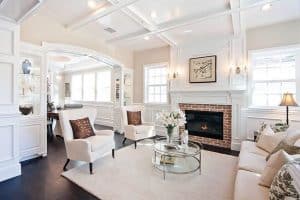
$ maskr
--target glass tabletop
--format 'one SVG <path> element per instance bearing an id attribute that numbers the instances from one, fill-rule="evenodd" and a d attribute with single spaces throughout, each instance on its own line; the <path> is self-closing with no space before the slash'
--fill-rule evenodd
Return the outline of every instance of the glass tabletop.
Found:
<path id="1" fill-rule="evenodd" d="M 158 140 L 154 145 L 154 151 L 159 152 L 157 153 L 173 156 L 192 156 L 197 155 L 200 153 L 201 149 L 201 144 L 198 144 L 194 142 L 189 142 L 186 144 L 180 144 L 182 143 L 178 140 L 173 141 L 171 142 L 173 143 L 169 144 L 166 139 L 161 139 L 163 140 Z"/>

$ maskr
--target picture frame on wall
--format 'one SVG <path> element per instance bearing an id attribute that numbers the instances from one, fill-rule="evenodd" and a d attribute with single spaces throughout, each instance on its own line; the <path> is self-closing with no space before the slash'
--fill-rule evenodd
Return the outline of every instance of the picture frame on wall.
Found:
<path id="1" fill-rule="evenodd" d="M 198 57 L 194 58 L 190 58 L 189 63 L 189 82 L 192 83 L 207 83 L 216 82 L 217 80 L 217 56 L 215 55 L 211 55 L 213 56 Z"/>

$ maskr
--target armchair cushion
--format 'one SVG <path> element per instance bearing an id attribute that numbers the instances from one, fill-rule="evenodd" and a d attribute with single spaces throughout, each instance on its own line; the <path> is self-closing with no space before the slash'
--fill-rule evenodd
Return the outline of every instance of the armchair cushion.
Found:
<path id="1" fill-rule="evenodd" d="M 128 125 L 140 125 L 142 124 L 141 115 L 141 111 L 127 111 L 127 115 Z"/>
<path id="2" fill-rule="evenodd" d="M 74 139 L 82 139 L 90 137 L 95 135 L 94 131 L 90 123 L 90 121 L 88 117 L 84 118 L 75 120 L 70 120 L 70 122 L 73 132 Z"/>

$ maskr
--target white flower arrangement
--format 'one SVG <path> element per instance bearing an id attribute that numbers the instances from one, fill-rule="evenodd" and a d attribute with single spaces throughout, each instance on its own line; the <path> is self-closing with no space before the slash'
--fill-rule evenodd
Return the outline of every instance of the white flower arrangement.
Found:
<path id="1" fill-rule="evenodd" d="M 184 113 L 180 110 L 175 110 L 177 111 L 167 112 L 163 111 L 163 112 L 158 113 L 156 117 L 159 122 L 163 124 L 167 129 L 174 128 L 178 126 L 183 126 L 186 122 L 186 118 Z"/>

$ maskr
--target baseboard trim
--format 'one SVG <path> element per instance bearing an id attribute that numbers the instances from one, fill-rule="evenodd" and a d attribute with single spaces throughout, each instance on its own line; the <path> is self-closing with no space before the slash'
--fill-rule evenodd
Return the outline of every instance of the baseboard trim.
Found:
<path id="1" fill-rule="evenodd" d="M 231 145 L 231 150 L 238 151 L 240 151 L 241 145 L 241 143 L 239 142 L 232 142 Z"/>
<path id="2" fill-rule="evenodd" d="M 21 167 L 20 163 L 14 163 L 16 164 L 11 164 L 7 166 L 2 166 L 0 169 L 0 182 L 1 182 L 14 177 L 22 175 L 21 174 Z"/>

